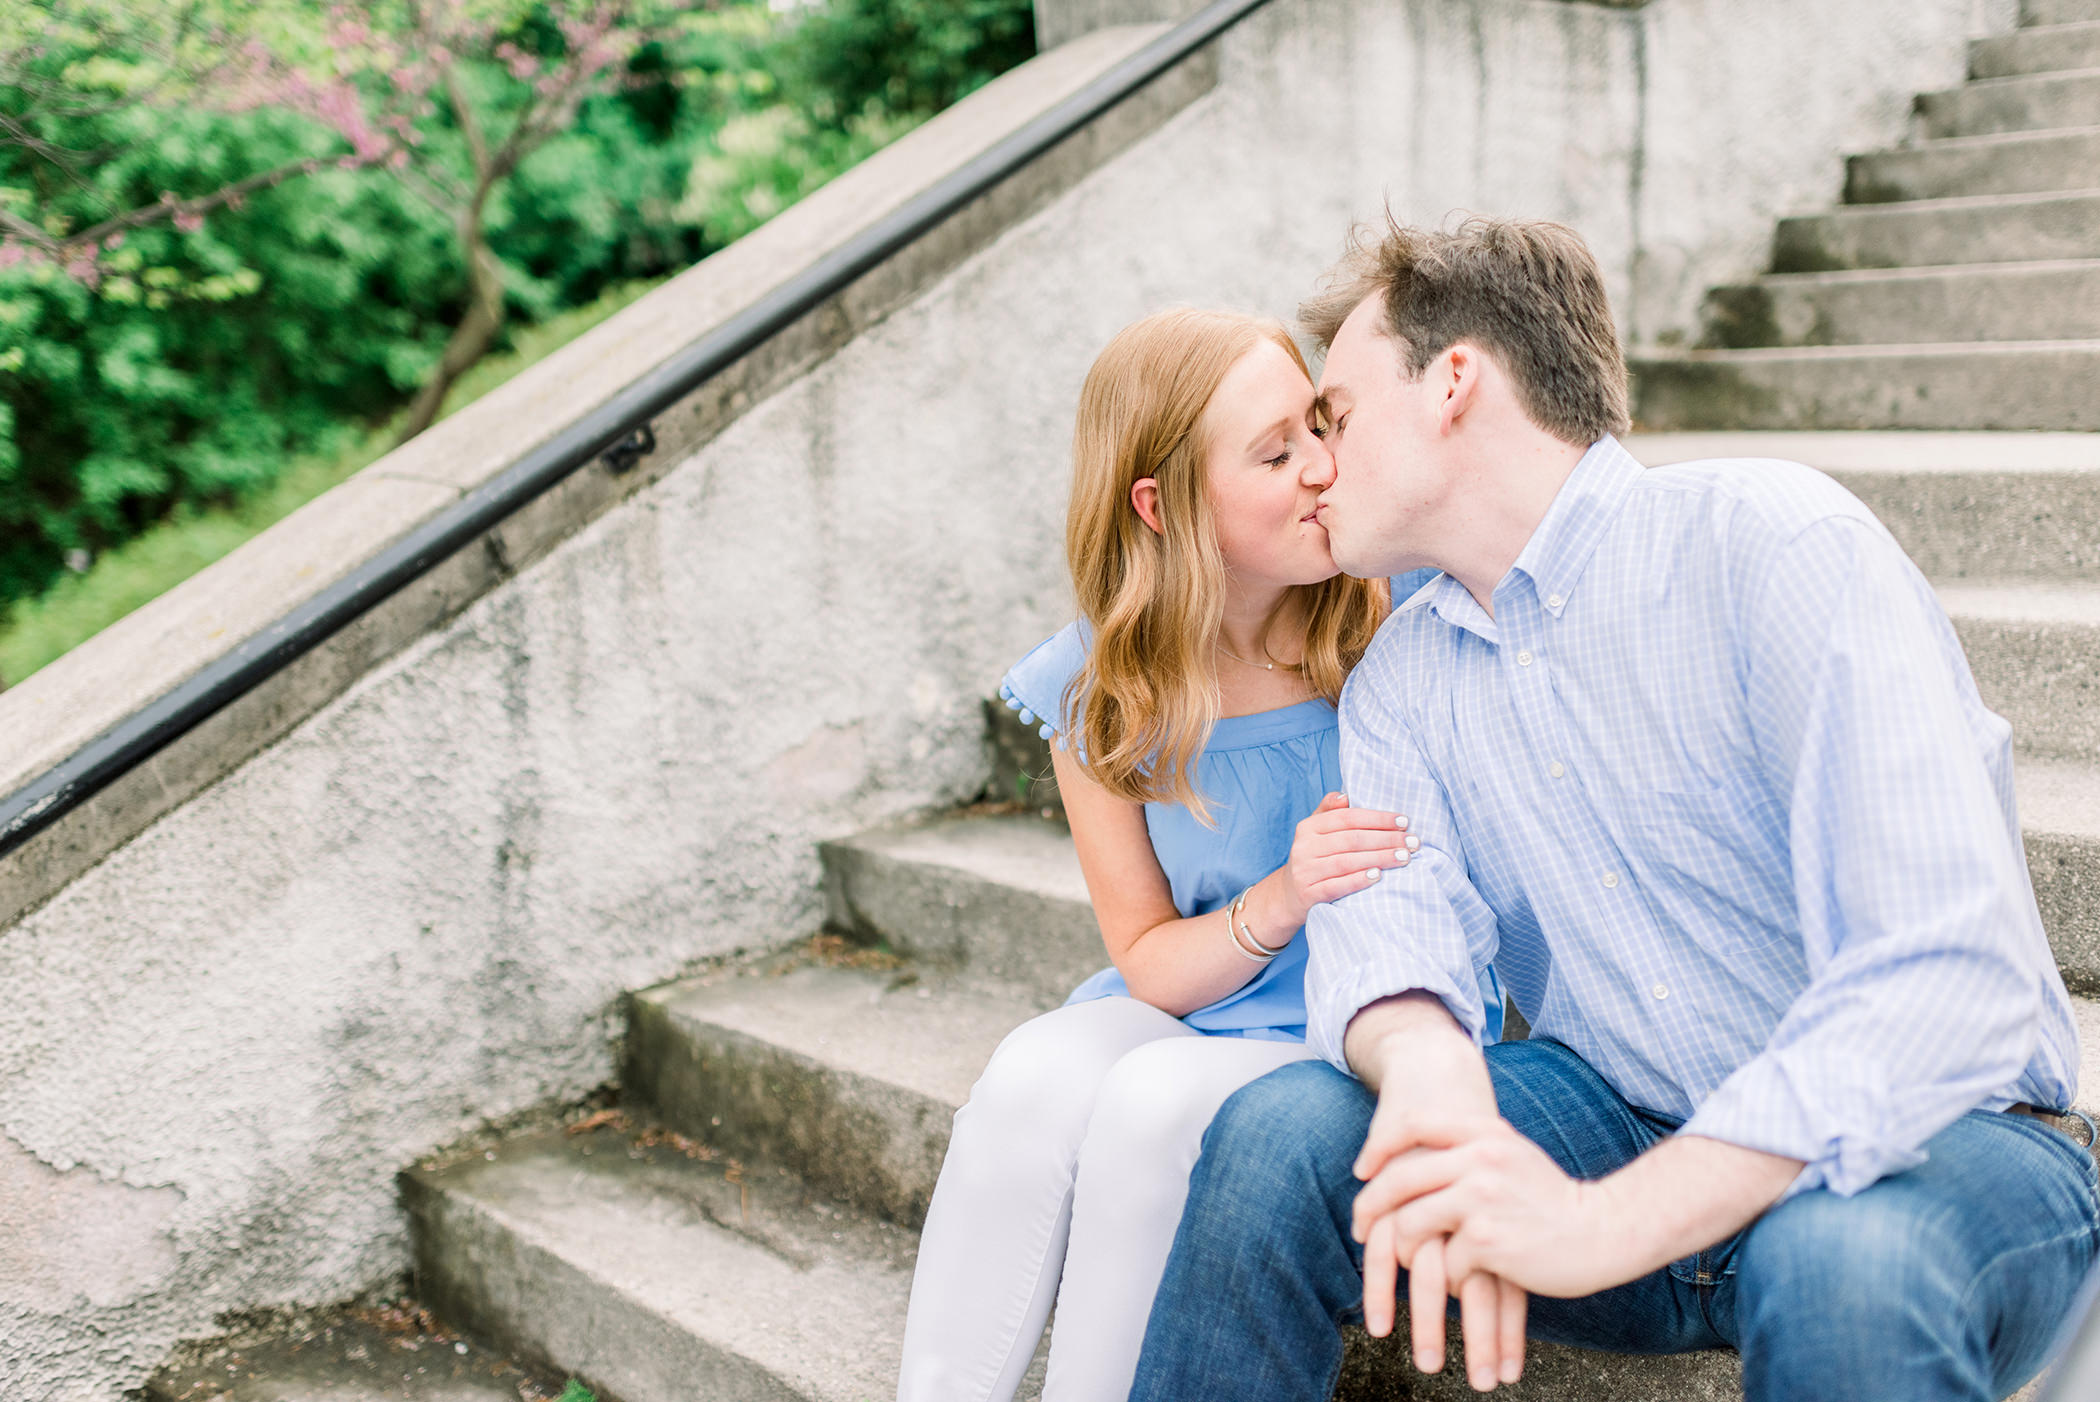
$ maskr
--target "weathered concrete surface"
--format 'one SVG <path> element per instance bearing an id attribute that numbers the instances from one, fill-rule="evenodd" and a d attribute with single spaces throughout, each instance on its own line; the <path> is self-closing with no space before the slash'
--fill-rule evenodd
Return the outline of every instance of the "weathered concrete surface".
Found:
<path id="1" fill-rule="evenodd" d="M 2100 68 L 1975 81 L 1957 89 L 1920 94 L 1916 102 L 1927 136 L 1955 137 L 2021 130 L 2100 126 Z"/>
<path id="2" fill-rule="evenodd" d="M 583 1137 L 517 1142 L 454 1169 L 404 1174 L 403 1192 L 418 1222 L 418 1281 L 445 1314 L 564 1368 L 622 1402 L 683 1402 L 716 1398 L 750 1402 L 864 1402 L 893 1393 L 915 1244 L 906 1230 L 852 1217 L 808 1198 L 800 1183 L 775 1173 L 686 1158 L 675 1147 L 636 1148 L 628 1136 L 601 1130 Z"/>
<path id="3" fill-rule="evenodd" d="M 2100 21 L 2100 0 L 2020 0 L 2020 14 L 2023 24 L 2039 26 L 2091 21 Z"/>
<path id="4" fill-rule="evenodd" d="M 694 412 L 635 488 L 598 486 L 608 509 L 566 539 L 543 518 L 527 523 L 535 548 L 476 565 L 490 578 L 433 608 L 421 639 L 372 645 L 380 663 L 267 732 L 276 743 L 124 844 L 80 835 L 80 877 L 0 936 L 0 1126 L 38 1160 L 181 1195 L 166 1220 L 175 1268 L 96 1310 L 11 1306 L 0 1377 L 28 1398 L 100 1398 L 141 1381 L 169 1344 L 233 1308 L 345 1298 L 400 1271 L 408 1257 L 389 1170 L 489 1117 L 581 1093 L 615 1073 L 621 992 L 669 979 L 696 959 L 803 934 L 821 918 L 816 843 L 975 794 L 989 775 L 980 702 L 1004 666 L 1069 614 L 1059 555 L 1069 414 L 1085 364 L 1117 326 L 1176 300 L 1288 312 L 1336 249 L 1344 223 L 1388 200 L 1402 217 L 1435 221 L 1458 209 L 1550 215 L 1577 224 L 1599 250 L 1628 323 L 1685 336 L 1705 286 L 1756 271 L 1772 216 L 1835 190 L 1841 149 L 1894 141 L 1914 90 L 1958 79 L 1974 8 L 1965 0 L 1874 0 L 1840 10 L 1803 0 L 1754 7 L 1674 0 L 1631 11 L 1530 0 L 1281 0 L 1222 43 L 1220 88 L 781 391 Z M 659 292 L 601 333 L 614 338 L 682 314 Z M 551 370 L 531 390 L 563 392 Z"/>
<path id="5" fill-rule="evenodd" d="M 900 973 L 804 966 L 777 977 L 762 969 L 730 970 L 636 994 L 624 1089 L 671 1126 L 728 1151 L 785 1166 L 818 1189 L 912 1228 L 921 1224 L 949 1141 L 951 1120 L 1002 1037 L 1041 1009 L 1034 1000 L 911 967 Z"/>
<path id="6" fill-rule="evenodd" d="M 1871 269 L 1769 276 L 1755 283 L 1715 289 L 1708 298 L 1708 344 L 1724 348 L 1775 346 L 2050 339 L 2100 339 L 2100 257 L 2092 258 L 1927 268 Z"/>
<path id="7" fill-rule="evenodd" d="M 951 818 L 872 831 L 823 845 L 830 925 L 997 987 L 1027 990 L 1044 1010 L 1057 1005 L 1077 982 L 1102 966 L 1104 953 L 1097 922 L 1063 822 L 1029 816 Z"/>
<path id="8" fill-rule="evenodd" d="M 1742 430 L 2100 431 L 2100 400 L 2090 388 L 2100 381 L 2100 340 L 1787 347 L 1644 354 L 1632 357 L 1635 423 L 1647 431 Z"/>
<path id="9" fill-rule="evenodd" d="M 207 1345 L 185 1350 L 177 1361 L 156 1374 L 143 1391 L 144 1402 L 556 1402 L 567 1382 L 563 1375 L 492 1349 L 481 1340 L 466 1338 L 420 1311 L 390 1305 L 307 1312 L 256 1320 Z"/>
<path id="10" fill-rule="evenodd" d="M 1871 204 L 1781 220 L 1775 238 L 1773 270 L 1780 273 L 1811 272 L 1845 268 L 1882 268 L 2100 257 L 2100 193 L 2090 191 L 1970 196 L 1892 204 Z M 2033 334 L 2019 339 L 2043 339 Z"/>
<path id="11" fill-rule="evenodd" d="M 2100 127 L 2048 132 L 2019 132 L 1936 141 L 1848 157 L 1844 200 L 1854 204 L 1937 198 L 1963 194 L 1975 195 L 2089 189 L 2100 170 Z"/>
<path id="12" fill-rule="evenodd" d="M 2030 28 L 2015 33 L 1976 40 L 1971 46 L 1970 76 L 1981 79 L 2014 76 L 2038 72 L 2100 67 L 2100 22 L 2089 22 Z"/>
<path id="13" fill-rule="evenodd" d="M 1806 432 L 1635 433 L 1626 441 L 1631 452 L 1648 466 L 1706 458 L 1772 458 L 1803 462 L 1830 473 L 1871 508 L 1925 575 L 1937 581 L 2026 579 L 2089 582 L 2100 575 L 2100 434 L 2044 433 Z"/>
<path id="14" fill-rule="evenodd" d="M 2048 758 L 2100 763 L 2100 586 L 2087 582 L 2079 584 L 1946 584 L 1939 589 L 1987 705 L 2013 723 L 2015 744 L 2025 753 Z"/>

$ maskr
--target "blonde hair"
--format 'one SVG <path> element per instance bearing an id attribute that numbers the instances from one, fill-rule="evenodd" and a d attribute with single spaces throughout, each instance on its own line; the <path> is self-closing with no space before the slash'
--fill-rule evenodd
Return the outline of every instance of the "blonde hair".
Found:
<path id="1" fill-rule="evenodd" d="M 1221 707 L 1213 652 L 1223 617 L 1226 572 L 1206 489 L 1205 410 L 1229 370 L 1264 340 L 1281 347 L 1311 376 L 1287 329 L 1275 321 L 1229 312 L 1176 310 L 1153 315 L 1122 330 L 1097 357 L 1081 389 L 1074 438 L 1074 471 L 1065 545 L 1078 605 L 1094 634 L 1085 662 L 1061 699 L 1075 753 L 1085 771 L 1108 791 L 1135 802 L 1180 802 L 1209 824 L 1209 806 L 1192 781 L 1192 763 L 1208 741 Z M 1305 623 L 1304 678 L 1315 693 L 1333 702 L 1387 612 L 1386 582 L 1337 577 L 1290 591 Z M 1147 476 L 1157 481 L 1160 534 L 1146 526 L 1131 504 L 1132 485 Z"/>

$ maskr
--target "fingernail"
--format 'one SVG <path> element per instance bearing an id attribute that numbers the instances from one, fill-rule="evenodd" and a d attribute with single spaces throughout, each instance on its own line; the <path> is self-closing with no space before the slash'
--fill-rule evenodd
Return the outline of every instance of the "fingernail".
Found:
<path id="1" fill-rule="evenodd" d="M 1410 835 L 1405 840 L 1405 845 L 1409 851 L 1419 850 L 1420 845 L 1420 838 Z"/>
<path id="2" fill-rule="evenodd" d="M 1405 849 L 1396 849 L 1393 855 L 1397 864 L 1403 866 L 1407 865 L 1410 859 L 1410 853 Z"/>
<path id="3" fill-rule="evenodd" d="M 1522 1373 L 1522 1364 L 1520 1360 L 1506 1359 L 1501 1363 L 1500 1380 L 1505 1383 L 1514 1384 L 1520 1381 Z"/>
<path id="4" fill-rule="evenodd" d="M 1367 882 L 1374 882 L 1378 880 L 1382 874 L 1380 869 L 1375 867 L 1364 870 L 1363 877 Z"/>
<path id="5" fill-rule="evenodd" d="M 1409 826 L 1409 819 L 1404 815 L 1396 815 L 1395 820 L 1395 827 L 1403 830 Z"/>

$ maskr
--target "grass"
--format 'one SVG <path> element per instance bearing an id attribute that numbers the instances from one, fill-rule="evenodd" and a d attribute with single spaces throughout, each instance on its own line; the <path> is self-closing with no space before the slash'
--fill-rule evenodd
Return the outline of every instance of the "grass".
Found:
<path id="1" fill-rule="evenodd" d="M 134 539 L 99 556 L 83 574 L 65 576 L 38 598 L 17 602 L 0 617 L 0 681 L 15 684 L 133 610 L 154 599 L 390 451 L 397 426 L 391 423 L 349 433 L 328 449 L 293 460 L 269 487 L 226 507 L 184 510 Z M 464 375 L 447 396 L 443 412 L 447 416 L 492 390 L 662 283 L 660 279 L 621 284 L 591 303 L 513 332 L 513 349 L 487 358 Z"/>

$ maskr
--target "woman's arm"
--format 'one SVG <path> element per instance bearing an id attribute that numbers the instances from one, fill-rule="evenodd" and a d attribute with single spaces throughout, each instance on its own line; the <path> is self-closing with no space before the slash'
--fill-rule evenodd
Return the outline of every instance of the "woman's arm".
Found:
<path id="1" fill-rule="evenodd" d="M 1219 1000 L 1246 984 L 1262 967 L 1235 950 L 1224 910 L 1181 919 L 1151 844 L 1141 804 L 1106 792 L 1060 744 L 1052 743 L 1053 766 L 1092 903 L 1109 956 L 1136 998 L 1178 1017 Z M 1302 928 L 1308 908 L 1370 884 L 1384 868 L 1405 865 L 1412 842 L 1397 815 L 1348 808 L 1341 795 L 1331 795 L 1299 826 L 1289 862 L 1252 887 L 1242 918 L 1258 942 L 1270 948 L 1282 948 Z"/>

